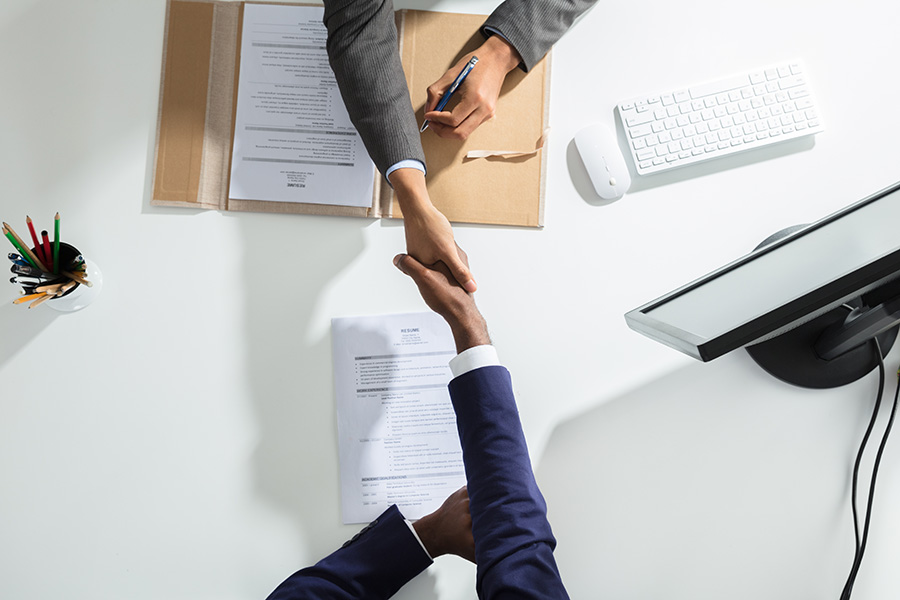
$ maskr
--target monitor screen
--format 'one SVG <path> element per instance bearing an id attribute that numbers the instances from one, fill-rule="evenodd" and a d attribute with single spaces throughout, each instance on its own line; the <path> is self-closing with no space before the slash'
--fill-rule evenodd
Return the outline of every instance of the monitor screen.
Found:
<path id="1" fill-rule="evenodd" d="M 626 314 L 628 326 L 705 362 L 737 348 L 766 339 L 835 307 L 900 275 L 900 187 L 898 183 L 801 229 L 677 290 Z"/>

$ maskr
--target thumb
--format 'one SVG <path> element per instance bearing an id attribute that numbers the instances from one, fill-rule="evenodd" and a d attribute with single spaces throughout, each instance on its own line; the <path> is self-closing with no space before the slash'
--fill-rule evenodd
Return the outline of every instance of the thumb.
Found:
<path id="1" fill-rule="evenodd" d="M 425 105 L 425 112 L 429 112 L 433 111 L 448 88 L 449 88 L 456 76 L 451 69 L 438 80 L 428 87 L 426 91 L 427 97 Z"/>
<path id="2" fill-rule="evenodd" d="M 425 267 L 410 255 L 401 253 L 395 256 L 392 263 L 402 272 L 415 280 L 420 276 Z"/>
<path id="3" fill-rule="evenodd" d="M 448 266 L 454 278 L 465 291 L 469 293 L 473 293 L 477 290 L 477 285 L 468 267 L 461 260 L 455 257 Z"/>

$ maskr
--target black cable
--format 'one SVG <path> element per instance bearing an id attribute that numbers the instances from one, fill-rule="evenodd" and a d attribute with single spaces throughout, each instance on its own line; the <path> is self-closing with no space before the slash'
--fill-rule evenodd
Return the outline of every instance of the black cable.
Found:
<path id="1" fill-rule="evenodd" d="M 879 411 L 886 378 L 884 365 L 879 343 L 877 339 L 873 339 L 879 363 L 879 385 L 873 412 L 859 448 L 854 465 L 852 479 L 851 504 L 855 538 L 855 545 L 854 558 L 850 573 L 841 595 L 841 600 L 846 600 L 849 580 L 858 561 L 861 544 L 858 516 L 857 503 L 858 477 L 861 460 L 869 438 L 876 422 Z"/>
<path id="2" fill-rule="evenodd" d="M 872 418 L 859 450 L 853 473 L 852 505 L 856 540 L 856 548 L 853 565 L 841 595 L 841 600 L 849 600 L 857 576 L 862 562 L 867 542 L 878 470 L 886 443 L 892 428 L 900 397 L 900 369 L 898 369 L 898 383 L 888 421 L 879 446 L 873 466 L 868 495 L 864 525 L 861 540 L 859 533 L 856 506 L 856 493 L 860 460 L 869 436 L 878 414 L 885 381 L 885 369 L 879 343 L 875 338 L 876 350 L 879 361 L 879 389 Z"/>

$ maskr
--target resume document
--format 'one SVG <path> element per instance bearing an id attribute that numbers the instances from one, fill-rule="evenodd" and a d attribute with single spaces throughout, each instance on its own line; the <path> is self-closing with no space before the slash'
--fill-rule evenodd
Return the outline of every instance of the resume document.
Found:
<path id="1" fill-rule="evenodd" d="M 466 483 L 455 417 L 447 386 L 452 377 L 448 363 L 457 354 L 450 329 L 438 315 L 431 312 L 371 317 L 332 319 L 334 370 L 341 473 L 343 523 L 370 522 L 391 505 L 396 503 L 406 518 L 419 518 L 437 509 L 448 496 Z"/>
<path id="2" fill-rule="evenodd" d="M 372 205 L 375 170 L 358 133 L 351 123 L 329 64 L 325 46 L 327 34 L 323 21 L 323 7 L 263 5 L 246 3 L 244 9 L 230 188 L 230 197 L 236 199 L 310 203 L 365 207 Z"/>

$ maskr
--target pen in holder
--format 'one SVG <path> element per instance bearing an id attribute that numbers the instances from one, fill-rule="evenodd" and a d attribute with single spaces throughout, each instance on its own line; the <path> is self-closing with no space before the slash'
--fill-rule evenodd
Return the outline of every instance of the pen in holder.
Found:
<path id="1" fill-rule="evenodd" d="M 55 219 L 54 239 L 51 244 L 47 231 L 42 231 L 43 243 L 39 240 L 30 218 L 26 218 L 34 246 L 26 244 L 7 223 L 3 223 L 3 233 L 21 254 L 10 253 L 8 257 L 12 263 L 10 271 L 15 274 L 9 281 L 22 286 L 22 296 L 15 300 L 14 304 L 28 303 L 30 309 L 45 303 L 52 308 L 61 312 L 73 312 L 88 306 L 99 294 L 102 284 L 102 274 L 96 264 L 86 259 L 76 247 L 59 240 L 59 214 Z"/>
<path id="2" fill-rule="evenodd" d="M 61 312 L 74 312 L 86 307 L 98 296 L 102 286 L 102 273 L 95 263 L 82 255 L 79 250 L 67 243 L 59 242 L 59 276 L 43 285 L 52 285 L 61 284 L 56 295 L 46 302 L 46 306 Z M 61 291 L 68 286 L 67 290 Z"/>

